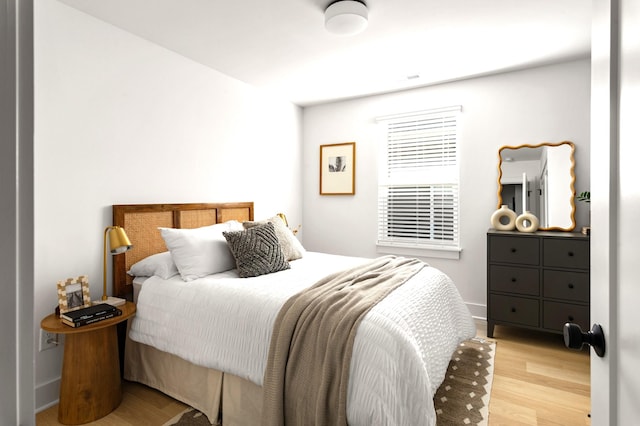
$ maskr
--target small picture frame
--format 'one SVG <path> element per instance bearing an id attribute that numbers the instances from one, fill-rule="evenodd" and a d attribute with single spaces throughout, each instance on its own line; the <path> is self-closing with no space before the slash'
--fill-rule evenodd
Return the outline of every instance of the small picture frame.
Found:
<path id="1" fill-rule="evenodd" d="M 57 282 L 58 303 L 60 314 L 91 306 L 88 277 L 85 275 L 74 278 L 69 278 Z"/>
<path id="2" fill-rule="evenodd" d="M 355 142 L 344 143 L 323 145 L 320 146 L 320 195 L 355 195 Z"/>

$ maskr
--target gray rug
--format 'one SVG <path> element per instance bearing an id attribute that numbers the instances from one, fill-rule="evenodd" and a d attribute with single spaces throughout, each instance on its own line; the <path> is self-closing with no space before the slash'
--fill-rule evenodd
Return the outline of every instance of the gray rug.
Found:
<path id="1" fill-rule="evenodd" d="M 483 339 L 475 338 L 462 343 L 452 356 L 445 378 L 434 398 L 438 426 L 457 425 L 486 426 L 488 422 L 488 411 L 493 375 L 493 363 L 495 351 L 495 343 Z M 211 426 L 206 416 L 194 409 L 189 408 L 169 421 L 163 426 Z"/>

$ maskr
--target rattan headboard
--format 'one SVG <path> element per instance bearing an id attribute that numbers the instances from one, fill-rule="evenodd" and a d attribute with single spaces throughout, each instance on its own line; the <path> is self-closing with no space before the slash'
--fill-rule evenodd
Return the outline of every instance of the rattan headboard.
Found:
<path id="1" fill-rule="evenodd" d="M 254 219 L 254 211 L 253 202 L 236 202 L 234 203 L 208 203 L 113 205 L 113 224 L 124 228 L 133 245 L 132 249 L 121 255 L 113 256 L 113 288 L 115 296 L 131 298 L 133 293 L 132 278 L 126 273 L 133 264 L 153 254 L 168 250 L 157 227 L 181 228 L 194 228 L 224 222 L 229 220 L 248 221 Z"/>

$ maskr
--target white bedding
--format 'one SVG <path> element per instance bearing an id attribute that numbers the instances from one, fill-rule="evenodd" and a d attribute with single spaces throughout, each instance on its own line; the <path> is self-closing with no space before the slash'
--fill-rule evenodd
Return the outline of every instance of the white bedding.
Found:
<path id="1" fill-rule="evenodd" d="M 195 364 L 228 372 L 261 385 L 266 365 L 272 328 L 279 309 L 290 296 L 332 272 L 345 269 L 364 263 L 366 259 L 307 252 L 304 258 L 291 262 L 292 269 L 258 277 L 240 279 L 234 270 L 186 282 L 177 276 L 167 280 L 152 276 L 145 281 L 137 300 L 137 312 L 131 324 L 130 338 L 178 356 Z M 451 280 L 435 268 L 425 267 L 422 271 L 374 307 L 364 318 L 355 337 L 347 401 L 347 417 L 350 425 L 430 425 L 436 422 L 432 398 L 443 379 L 452 353 L 459 342 L 475 336 L 475 324 Z"/>

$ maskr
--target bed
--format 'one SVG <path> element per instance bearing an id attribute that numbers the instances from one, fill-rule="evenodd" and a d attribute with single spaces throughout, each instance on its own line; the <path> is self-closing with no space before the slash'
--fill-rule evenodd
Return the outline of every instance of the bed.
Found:
<path id="1" fill-rule="evenodd" d="M 193 276 L 183 274 L 184 268 L 169 236 L 175 232 L 189 233 L 211 228 L 233 234 L 257 224 L 271 232 L 273 219 L 254 221 L 253 202 L 224 203 L 113 205 L 114 225 L 124 227 L 135 248 L 114 259 L 114 294 L 137 301 L 137 315 L 130 323 L 125 349 L 124 377 L 157 389 L 203 412 L 212 424 L 235 425 L 260 425 L 263 420 L 263 408 L 271 333 L 281 307 L 291 297 L 332 273 L 338 274 L 342 271 L 359 270 L 375 260 L 310 252 L 295 246 L 300 257 L 287 262 L 287 268 L 247 278 L 239 278 L 244 269 L 238 262 L 238 267 L 205 275 L 207 268 Z M 369 310 L 357 326 L 349 372 L 346 417 L 350 425 L 389 424 L 436 424 L 432 398 L 443 379 L 450 357 L 458 343 L 475 335 L 475 325 L 455 286 L 446 275 L 434 268 L 422 266 L 405 282 Z M 154 257 L 167 262 L 168 245 L 181 273 L 163 271 L 154 275 L 139 266 Z"/>

